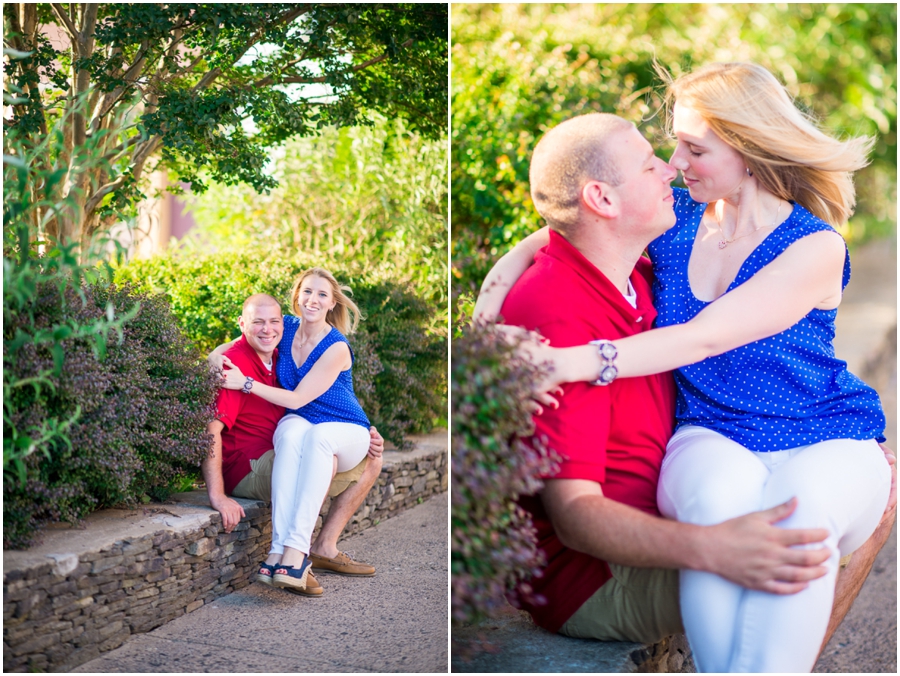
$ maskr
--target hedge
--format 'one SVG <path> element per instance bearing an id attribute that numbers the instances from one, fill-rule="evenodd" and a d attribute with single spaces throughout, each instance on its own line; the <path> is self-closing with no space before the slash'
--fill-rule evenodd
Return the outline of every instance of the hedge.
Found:
<path id="1" fill-rule="evenodd" d="M 52 521 L 76 522 L 95 509 L 164 499 L 187 477 L 195 475 L 212 442 L 205 428 L 212 415 L 217 386 L 194 346 L 184 337 L 164 300 L 136 293 L 134 289 L 99 283 L 77 288 L 72 283 L 60 289 L 54 282 L 44 282 L 36 286 L 32 304 L 27 310 L 4 313 L 4 368 L 16 385 L 5 397 L 4 436 L 30 451 L 4 471 L 4 548 L 24 548 L 38 541 L 38 528 Z M 75 332 L 59 341 L 65 360 L 56 368 L 53 344 L 20 338 L 53 327 L 87 326 L 110 314 L 133 315 L 121 329 L 121 337 L 113 330 L 106 335 L 98 354 L 95 337 Z"/>
<path id="2" fill-rule="evenodd" d="M 365 317 L 355 335 L 348 337 L 355 354 L 354 386 L 361 403 L 371 421 L 387 439 L 399 446 L 404 445 L 407 435 L 431 430 L 444 414 L 446 398 L 446 337 L 427 332 L 437 310 L 412 293 L 407 286 L 373 276 L 332 269 L 337 279 L 352 288 L 352 296 Z M 292 283 L 301 271 L 316 264 L 312 258 L 300 255 L 282 258 L 256 253 L 221 252 L 212 254 L 176 251 L 149 259 L 135 261 L 117 270 L 116 279 L 135 283 L 166 298 L 184 331 L 205 354 L 219 345 L 240 335 L 237 322 L 244 299 L 255 293 L 268 293 L 281 301 L 283 311 L 290 313 L 289 293 Z"/>
<path id="3" fill-rule="evenodd" d="M 463 329 L 452 343 L 451 425 L 451 543 L 452 619 L 454 623 L 469 623 L 494 614 L 505 602 L 505 594 L 516 589 L 522 598 L 531 594 L 526 581 L 537 574 L 544 562 L 537 547 L 530 517 L 515 501 L 519 496 L 537 492 L 543 486 L 538 476 L 553 472 L 557 458 L 538 438 L 525 439 L 533 432 L 532 417 L 527 405 L 537 374 L 536 368 L 516 357 L 512 346 L 498 336 L 490 325 Z"/>

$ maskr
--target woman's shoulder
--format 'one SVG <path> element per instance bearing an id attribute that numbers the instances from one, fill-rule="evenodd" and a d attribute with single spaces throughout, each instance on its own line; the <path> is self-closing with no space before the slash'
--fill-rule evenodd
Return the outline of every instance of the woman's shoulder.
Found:
<path id="1" fill-rule="evenodd" d="M 289 328 L 294 329 L 299 326 L 300 322 L 300 318 L 293 315 L 283 315 L 283 324 L 285 328 Z"/>
<path id="2" fill-rule="evenodd" d="M 825 230 L 838 232 L 833 226 L 824 220 L 816 216 L 802 205 L 796 202 L 792 202 L 792 212 L 786 220 L 786 223 L 789 227 L 785 229 L 813 232 Z"/>
<path id="3" fill-rule="evenodd" d="M 344 334 L 339 331 L 335 326 L 331 326 L 329 332 L 322 338 L 320 342 L 326 349 L 337 343 L 342 343 L 349 346 L 349 341 Z"/>

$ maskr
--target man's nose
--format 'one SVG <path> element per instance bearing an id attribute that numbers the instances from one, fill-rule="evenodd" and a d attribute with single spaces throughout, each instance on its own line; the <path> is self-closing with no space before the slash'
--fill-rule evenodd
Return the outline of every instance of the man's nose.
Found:
<path id="1" fill-rule="evenodd" d="M 677 176 L 678 171 L 673 164 L 675 163 L 668 163 L 664 162 L 664 170 L 663 175 L 667 183 L 669 183 L 674 180 Z"/>

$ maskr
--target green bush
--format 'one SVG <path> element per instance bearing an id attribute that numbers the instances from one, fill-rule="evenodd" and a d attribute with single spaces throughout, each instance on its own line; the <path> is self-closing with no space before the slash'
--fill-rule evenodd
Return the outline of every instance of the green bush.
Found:
<path id="1" fill-rule="evenodd" d="M 524 440 L 534 430 L 527 406 L 538 370 L 515 356 L 512 346 L 497 335 L 490 326 L 461 330 L 452 342 L 451 429 L 452 466 L 451 485 L 451 543 L 452 619 L 454 623 L 468 623 L 491 615 L 504 604 L 505 593 L 517 589 L 526 598 L 531 592 L 524 581 L 534 576 L 544 563 L 535 542 L 535 535 L 530 516 L 514 502 L 519 496 L 536 492 L 543 485 L 536 477 L 553 471 L 557 457 L 537 439 Z"/>
<path id="2" fill-rule="evenodd" d="M 896 4 L 779 4 L 691 5 L 678 4 L 482 5 L 455 4 L 452 19 L 452 83 L 451 194 L 453 274 L 456 292 L 476 290 L 491 263 L 517 241 L 542 224 L 529 199 L 528 164 L 534 144 L 545 131 L 573 115 L 599 111 L 614 112 L 635 123 L 665 158 L 675 145 L 660 133 L 658 81 L 651 65 L 655 57 L 676 75 L 711 61 L 753 60 L 768 68 L 784 82 L 791 93 L 834 133 L 841 135 L 869 134 L 878 137 L 872 164 L 857 175 L 858 211 L 843 234 L 852 242 L 896 232 Z"/>
<path id="3" fill-rule="evenodd" d="M 446 340 L 428 331 L 436 311 L 433 306 L 418 298 L 405 287 L 374 275 L 352 274 L 339 269 L 331 269 L 339 281 L 350 286 L 355 300 L 366 318 L 350 341 L 355 352 L 354 387 L 366 413 L 385 438 L 401 447 L 407 434 L 429 431 L 443 414 L 446 394 Z M 244 301 L 252 293 L 268 293 L 281 301 L 283 310 L 290 313 L 289 295 L 292 284 L 301 271 L 318 263 L 313 256 L 298 255 L 290 259 L 255 253 L 226 252 L 199 255 L 176 252 L 130 263 L 116 271 L 116 281 L 129 281 L 165 296 L 186 335 L 206 354 L 219 345 L 240 335 L 237 321 Z"/>
<path id="4" fill-rule="evenodd" d="M 7 313 L 4 325 L 4 368 L 16 384 L 5 398 L 4 437 L 25 440 L 31 451 L 18 462 L 18 471 L 4 472 L 4 547 L 25 548 L 35 541 L 37 529 L 49 521 L 77 521 L 94 509 L 121 504 L 133 505 L 148 499 L 163 499 L 186 476 L 196 473 L 211 444 L 205 427 L 214 414 L 215 381 L 198 354 L 181 333 L 163 298 L 135 294 L 133 289 L 102 284 L 65 287 L 62 294 L 53 282 L 38 283 L 28 311 Z M 112 331 L 102 340 L 105 358 L 97 359 L 94 336 L 74 335 L 58 341 L 65 354 L 64 368 L 55 371 L 53 345 L 13 339 L 27 330 L 45 331 L 54 326 L 88 326 L 107 315 L 109 308 L 131 318 L 121 329 L 121 339 Z"/>

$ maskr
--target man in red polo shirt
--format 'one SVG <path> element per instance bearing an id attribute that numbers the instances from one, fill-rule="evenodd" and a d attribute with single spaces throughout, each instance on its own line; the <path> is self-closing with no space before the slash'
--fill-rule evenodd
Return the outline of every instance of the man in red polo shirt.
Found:
<path id="1" fill-rule="evenodd" d="M 546 477 L 544 490 L 521 503 L 532 514 L 540 547 L 548 559 L 543 576 L 530 581 L 534 594 L 545 602 L 523 604 L 539 626 L 574 637 L 653 642 L 682 630 L 678 603 L 678 569 L 707 570 L 751 589 L 792 593 L 825 572 L 819 565 L 828 552 L 799 552 L 790 545 L 823 540 L 826 531 L 780 529 L 772 525 L 793 511 L 786 504 L 712 526 L 699 526 L 662 519 L 655 503 L 660 465 L 673 428 L 675 390 L 670 374 L 615 380 L 605 386 L 587 383 L 566 383 L 559 405 L 534 418 L 536 433 L 564 458 L 557 473 Z M 652 304 L 649 262 L 640 256 L 650 242 L 675 224 L 670 183 L 677 172 L 657 156 L 633 124 L 612 115 L 594 114 L 574 118 L 550 130 L 536 146 L 531 163 L 531 194 L 537 210 L 550 226 L 550 243 L 536 254 L 534 263 L 512 287 L 500 311 L 507 323 L 539 331 L 555 347 L 582 345 L 597 339 L 613 340 L 650 329 L 656 314 Z M 847 611 L 882 543 L 871 542 L 850 575 L 840 577 L 829 636 Z"/>
<path id="2" fill-rule="evenodd" d="M 249 396 L 239 390 L 220 389 L 217 398 L 217 416 L 207 427 L 214 438 L 213 450 L 201 466 L 211 505 L 221 514 L 225 531 L 230 533 L 244 515 L 243 509 L 231 496 L 270 501 L 273 458 L 273 435 L 286 410 L 255 396 Z M 337 541 L 350 519 L 360 506 L 377 479 L 382 466 L 383 439 L 374 427 L 369 430 L 372 437 L 368 455 L 357 467 L 334 476 L 329 495 L 335 498 L 310 552 L 313 569 L 354 576 L 373 576 L 376 569 L 371 565 L 353 560 L 337 549 Z M 244 374 L 259 382 L 275 387 L 279 387 L 274 369 L 278 356 L 276 347 L 282 335 L 282 310 L 276 299 L 266 294 L 257 294 L 245 300 L 240 321 L 242 336 L 223 352 Z M 323 591 L 311 574 L 304 594 L 318 596 Z"/>

